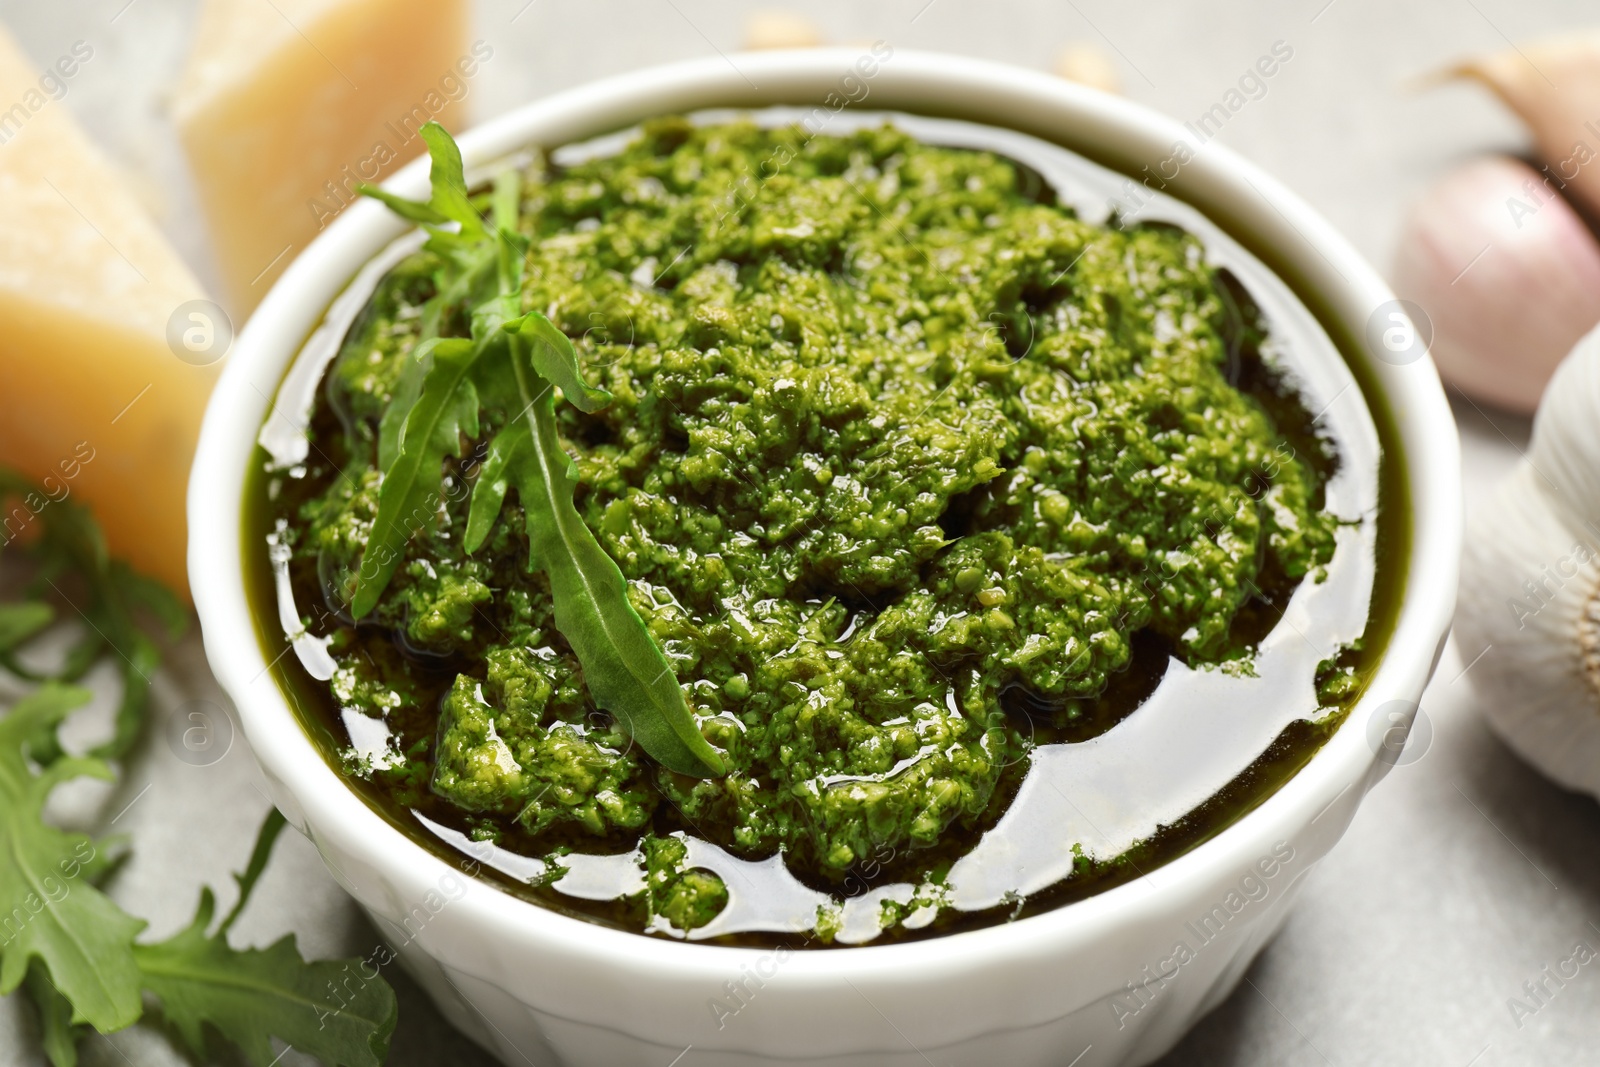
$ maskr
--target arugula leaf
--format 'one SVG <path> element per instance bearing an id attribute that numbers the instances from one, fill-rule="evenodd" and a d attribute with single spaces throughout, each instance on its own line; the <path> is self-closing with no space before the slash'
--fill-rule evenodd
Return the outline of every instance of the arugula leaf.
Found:
<path id="1" fill-rule="evenodd" d="M 427 202 L 409 201 L 366 183 L 358 186 L 358 191 L 384 203 L 402 217 L 425 225 L 430 235 L 426 247 L 440 255 L 447 265 L 437 280 L 437 293 L 425 304 L 418 350 L 401 375 L 379 425 L 378 465 L 386 471 L 398 458 L 400 438 L 405 423 L 420 394 L 432 361 L 423 345 L 440 335 L 444 315 L 450 308 L 477 303 L 484 295 L 493 294 L 501 269 L 495 243 L 487 240 L 488 232 L 470 200 L 458 147 L 439 123 L 429 122 L 419 130 L 429 147 L 431 194 Z M 457 223 L 457 233 L 444 228 Z"/>
<path id="2" fill-rule="evenodd" d="M 461 456 L 461 436 L 477 436 L 480 401 L 473 374 L 482 362 L 501 364 L 530 360 L 537 371 L 562 385 L 563 391 L 580 409 L 590 413 L 610 402 L 610 394 L 583 381 L 571 341 L 539 312 L 518 313 L 518 298 L 513 291 L 482 302 L 473 312 L 473 339 L 434 339 L 419 345 L 411 367 L 432 359 L 399 436 L 392 463 L 385 469 L 372 534 L 366 548 L 350 610 L 356 620 L 372 611 L 401 560 L 407 540 L 435 516 L 442 485 L 442 465 L 446 455 Z M 482 375 L 492 380 L 496 375 L 492 370 Z"/>
<path id="3" fill-rule="evenodd" d="M 118 560 L 112 560 L 110 574 L 113 584 L 129 608 L 141 608 L 149 612 L 163 627 L 169 639 L 176 640 L 188 629 L 189 610 L 168 587 L 159 581 L 139 573 Z"/>
<path id="4" fill-rule="evenodd" d="M 531 402 L 514 368 L 529 363 L 538 377 L 561 388 L 563 394 L 585 413 L 600 410 L 613 399 L 607 391 L 588 385 L 581 376 L 576 352 L 569 338 L 539 312 L 530 312 L 504 325 L 511 338 L 510 360 L 497 370 L 501 373 L 484 376 L 479 393 L 492 396 L 506 407 L 522 412 L 490 441 L 487 454 L 474 483 L 463 549 L 472 555 L 484 544 L 501 510 L 510 483 L 507 471 L 519 453 L 526 457 L 528 450 L 517 445 L 528 438 L 523 418 Z"/>
<path id="5" fill-rule="evenodd" d="M 382 202 L 398 215 L 410 221 L 426 225 L 446 225 L 450 220 L 429 203 L 413 201 L 399 196 L 369 183 L 360 183 L 357 188 L 359 193 Z"/>
<path id="6" fill-rule="evenodd" d="M 492 261 L 486 258 L 481 262 L 447 280 L 440 279 L 441 289 L 424 304 L 423 327 L 412 356 L 403 366 L 392 395 L 380 418 L 378 433 L 377 457 L 379 470 L 388 470 L 398 457 L 404 426 L 421 393 L 424 381 L 432 368 L 431 343 L 438 338 L 444 310 L 463 301 L 492 274 Z"/>
<path id="7" fill-rule="evenodd" d="M 53 983 L 48 972 L 36 958 L 30 964 L 24 982 L 24 989 L 34 1004 L 38 1015 L 41 1045 L 54 1067 L 76 1067 L 78 1059 L 76 1047 L 89 1028 L 83 1024 L 74 1021 L 72 1005 Z M 100 841 L 94 855 L 82 863 L 77 875 L 89 884 L 98 886 L 108 871 L 127 855 L 121 838 L 108 838 Z"/>
<path id="8" fill-rule="evenodd" d="M 531 447 L 527 425 L 519 418 L 491 439 L 486 455 L 474 483 L 470 501 L 467 527 L 463 540 L 463 549 L 469 555 L 477 552 L 488 538 L 502 510 L 504 500 L 510 485 L 509 469 L 518 452 L 525 452 Z"/>
<path id="9" fill-rule="evenodd" d="M 53 501 L 40 512 L 45 533 L 30 551 L 40 566 L 30 589 L 35 599 L 0 606 L 0 666 L 23 680 L 75 682 L 99 660 L 107 645 L 116 653 L 122 688 L 111 739 L 91 752 L 97 758 L 114 759 L 125 755 L 137 740 L 147 720 L 151 677 L 160 663 L 160 650 L 140 625 L 135 612 L 141 609 L 153 615 L 175 639 L 187 627 L 188 611 L 168 589 L 110 557 L 103 534 L 90 513 L 72 500 Z M 68 602 L 86 625 L 81 638 L 68 652 L 60 668 L 52 673 L 27 670 L 13 656 L 16 646 L 5 641 L 6 619 L 37 621 L 54 610 L 40 598 L 49 595 Z M 36 493 L 37 489 L 17 473 L 0 467 L 0 497 Z M 61 754 L 51 730 L 30 744 L 30 755 L 39 763 L 48 764 Z M 88 599 L 76 601 L 68 592 L 73 586 L 72 578 L 80 579 Z"/>
<path id="10" fill-rule="evenodd" d="M 431 362 L 424 353 L 422 357 L 409 360 L 403 367 L 388 405 L 384 410 L 379 423 L 377 454 L 379 470 L 388 470 L 398 457 L 401 436 L 405 423 L 421 392 L 423 382 L 431 368 Z"/>
<path id="11" fill-rule="evenodd" d="M 43 966 L 36 961 L 29 966 L 25 980 L 25 989 L 35 1005 L 38 1014 L 42 1048 L 54 1067 L 75 1067 L 78 1061 L 76 1045 L 86 1031 L 86 1027 L 73 1023 L 72 1005 L 55 987 Z"/>
<path id="12" fill-rule="evenodd" d="M 422 126 L 418 132 L 427 145 L 430 156 L 430 206 L 446 218 L 459 224 L 463 238 L 480 239 L 487 235 L 481 216 L 472 205 L 465 177 L 463 160 L 456 142 L 440 123 L 432 120 Z"/>
<path id="13" fill-rule="evenodd" d="M 286 825 L 286 818 L 275 806 L 269 812 L 258 832 L 257 838 L 245 871 L 234 875 L 239 894 L 234 906 L 219 926 L 218 933 L 223 935 L 229 930 L 249 901 L 254 889 L 270 858 L 272 849 L 279 835 Z"/>
<path id="14" fill-rule="evenodd" d="M 233 949 L 225 936 L 249 898 L 285 821 L 275 809 L 262 825 L 247 870 L 237 877 L 241 900 L 212 934 L 207 934 L 216 906 L 210 887 L 203 889 L 194 919 L 189 926 L 165 941 L 134 946 L 143 985 L 159 999 L 163 1015 L 195 1056 L 204 1056 L 207 1026 L 234 1043 L 255 1067 L 268 1067 L 277 1061 L 271 1042 L 274 1037 L 335 1067 L 377 1067 L 384 1062 L 398 1015 L 394 992 L 378 974 L 365 975 L 366 961 L 351 959 L 305 962 L 289 934 L 266 948 Z"/>
<path id="15" fill-rule="evenodd" d="M 47 604 L 31 601 L 0 605 L 0 652 L 9 652 L 17 648 L 48 626 L 55 619 L 55 613 Z"/>
<path id="16" fill-rule="evenodd" d="M 378 467 L 385 471 L 397 457 L 404 424 L 416 402 L 433 362 L 426 343 L 440 335 L 446 314 L 452 309 L 476 305 L 493 297 L 497 278 L 497 259 L 490 244 L 483 243 L 469 248 L 454 246 L 447 250 L 446 266 L 436 276 L 437 293 L 424 304 L 418 346 L 402 370 L 393 394 L 380 419 L 378 447 Z M 444 235 L 435 234 L 430 247 Z"/>
<path id="17" fill-rule="evenodd" d="M 497 240 L 495 241 L 498 289 L 501 294 L 519 294 L 524 270 L 524 260 L 529 242 L 516 231 L 521 198 L 521 176 L 513 170 L 506 172 L 496 179 L 493 190 L 492 209 Z"/>
<path id="18" fill-rule="evenodd" d="M 90 751 L 93 756 L 105 759 L 117 759 L 127 754 L 137 741 L 147 722 L 150 697 L 151 680 L 161 661 L 160 653 L 153 642 L 136 629 L 126 640 L 127 648 L 118 648 L 119 656 L 118 668 L 122 685 L 122 693 L 114 720 L 113 737 Z"/>
<path id="19" fill-rule="evenodd" d="M 462 435 L 475 436 L 478 430 L 479 403 L 469 372 L 488 345 L 463 339 L 436 339 L 428 344 L 433 363 L 402 431 L 398 454 L 392 466 L 385 471 L 379 491 L 378 508 L 364 553 L 350 610 L 357 620 L 372 611 L 401 560 L 406 543 L 416 530 L 430 524 L 437 515 L 442 487 L 442 465 L 446 456 L 460 456 Z"/>
<path id="20" fill-rule="evenodd" d="M 72 1022 L 85 1022 L 104 1033 L 132 1024 L 142 1013 L 138 969 L 133 956 L 133 939 L 146 924 L 124 912 L 89 881 L 84 867 L 97 855 L 94 841 L 85 834 L 62 831 L 42 822 L 43 805 L 54 786 L 76 777 L 112 778 L 111 768 L 100 759 L 59 757 L 39 774 L 31 773 L 23 755 L 24 744 L 44 731 L 53 731 L 70 712 L 90 700 L 88 690 L 48 682 L 18 702 L 0 722 L 0 938 L 0 996 L 15 991 L 36 959 L 48 969 L 50 981 L 73 1006 Z"/>
<path id="21" fill-rule="evenodd" d="M 525 245 L 514 229 L 521 182 L 513 175 L 498 179 L 493 197 L 497 231 L 492 237 L 470 200 L 458 146 L 439 123 L 428 123 L 420 130 L 430 149 L 431 196 L 426 203 L 405 200 L 366 184 L 359 191 L 380 200 L 403 217 L 426 225 L 430 234 L 428 246 L 441 253 L 448 265 L 424 311 L 422 337 L 402 372 L 379 424 L 378 467 L 384 474 L 373 541 L 369 543 L 350 612 L 357 620 L 372 611 L 400 560 L 404 546 L 439 489 L 438 480 L 427 472 L 437 471 L 445 455 L 459 455 L 460 433 L 476 434 L 478 399 L 467 371 L 491 346 L 503 344 L 499 329 L 520 313 L 517 304 Z M 472 347 L 457 339 L 438 339 L 445 311 L 463 305 L 471 306 Z M 441 228 L 452 223 L 460 227 L 455 234 Z M 441 358 L 455 363 L 441 371 Z M 391 488 L 397 470 L 401 477 Z"/>
<path id="22" fill-rule="evenodd" d="M 522 190 L 515 173 L 497 179 L 491 199 L 494 233 L 484 227 L 466 191 L 459 150 L 441 126 L 423 127 L 432 157 L 432 194 L 426 203 L 403 201 L 367 187 L 361 189 L 429 229 L 429 243 L 446 261 L 424 315 L 424 334 L 379 423 L 378 464 L 382 473 L 378 509 L 350 609 L 357 620 L 374 609 L 419 524 L 402 520 L 437 513 L 445 457 L 461 455 L 461 435 L 476 436 L 482 399 L 514 413 L 493 438 L 473 486 L 463 546 L 469 554 L 480 549 L 491 533 L 513 483 L 524 509 L 530 546 L 529 568 L 545 570 L 551 582 L 557 627 L 574 650 L 596 704 L 612 713 L 651 756 L 670 770 L 702 778 L 726 774 L 720 755 L 701 735 L 672 669 L 627 596 L 626 580 L 575 510 L 576 467 L 561 447 L 554 416 L 555 389 L 586 414 L 602 409 L 612 397 L 583 380 L 572 341 L 541 313 L 520 310 L 527 241 L 516 231 Z M 470 312 L 472 342 L 431 338 L 447 309 L 464 307 Z M 492 277 L 495 292 L 483 291 Z"/>
<path id="23" fill-rule="evenodd" d="M 471 204 L 465 178 L 463 161 L 456 143 L 438 122 L 427 122 L 418 131 L 428 146 L 431 159 L 430 177 L 431 195 L 427 203 L 404 199 L 368 183 L 358 185 L 358 192 L 381 201 L 402 217 L 423 225 L 442 226 L 454 222 L 460 225 L 462 237 L 476 239 L 486 236 L 483 221 Z"/>
<path id="24" fill-rule="evenodd" d="M 460 233 L 476 235 L 476 246 L 451 246 L 456 258 L 455 274 L 446 278 L 430 302 L 424 334 L 436 329 L 442 308 L 473 299 L 470 340 L 427 337 L 417 345 L 379 422 L 378 465 L 383 474 L 379 505 L 350 608 L 353 618 L 361 619 L 375 607 L 402 557 L 407 540 L 436 513 L 445 455 L 460 456 L 461 435 L 476 436 L 480 401 L 470 372 L 485 354 L 501 352 L 522 320 L 519 299 L 524 246 L 513 230 L 520 185 L 515 177 L 496 180 L 495 192 L 496 234 L 491 238 L 466 196 L 458 148 L 437 123 L 429 123 L 428 142 L 433 156 L 433 194 L 426 209 L 443 219 L 471 216 L 471 227 L 463 220 Z M 498 287 L 492 296 L 480 292 L 491 280 Z M 433 239 L 449 236 L 433 230 Z M 451 182 L 461 186 L 453 196 Z"/>
<path id="25" fill-rule="evenodd" d="M 396 1018 L 394 995 L 375 972 L 351 989 L 351 959 L 307 964 L 288 937 L 265 949 L 234 951 L 225 936 L 249 899 L 285 821 L 276 810 L 267 818 L 240 883 L 240 902 L 208 937 L 215 901 L 206 889 L 192 926 L 164 942 L 142 946 L 134 941 L 146 924 L 123 911 L 97 887 L 121 853 L 118 838 L 95 839 L 44 824 L 42 810 L 54 786 L 79 777 L 113 778 L 107 758 L 124 754 L 137 739 L 148 717 L 150 677 L 159 664 L 159 649 L 137 623 L 136 612 L 149 612 L 174 636 L 187 624 L 188 612 L 169 591 L 110 557 L 98 524 L 73 502 L 56 499 L 42 513 L 43 536 L 27 549 L 38 565 L 27 599 L 0 605 L 0 667 L 41 685 L 0 717 L 0 996 L 23 985 L 38 1011 L 42 1048 L 55 1067 L 77 1067 L 77 1042 L 89 1025 L 105 1033 L 130 1025 L 143 1013 L 142 989 L 157 994 L 180 1037 L 199 1053 L 207 1025 L 234 1041 L 261 1067 L 273 1061 L 269 1040 L 276 1036 L 339 1067 L 373 1067 L 383 1061 Z M 125 683 L 113 739 L 84 758 L 69 757 L 60 746 L 58 726 L 91 695 L 60 680 L 77 677 L 114 651 Z M 10 653 L 53 621 L 57 613 L 43 598 L 51 595 L 69 602 L 86 623 L 85 634 L 53 672 L 25 671 Z M 0 468 L 0 497 L 37 491 L 17 473 Z"/>
<path id="26" fill-rule="evenodd" d="M 475 553 L 486 540 L 501 510 L 509 484 L 508 469 L 520 452 L 526 458 L 529 449 L 516 447 L 528 437 L 523 418 L 531 402 L 515 368 L 529 364 L 540 379 L 556 384 L 581 411 L 594 412 L 606 406 L 612 399 L 608 391 L 587 385 L 581 375 L 577 355 L 570 340 L 541 313 L 532 311 L 503 323 L 509 339 L 509 359 L 500 361 L 480 377 L 480 394 L 508 410 L 518 412 L 491 441 L 473 486 L 467 529 L 463 542 L 466 553 Z"/>
<path id="27" fill-rule="evenodd" d="M 515 437 L 504 445 L 526 517 L 532 568 L 545 571 L 550 580 L 556 624 L 578 658 L 595 705 L 612 713 L 643 749 L 669 770 L 696 777 L 719 777 L 727 772 L 720 756 L 699 731 L 672 668 L 627 597 L 626 579 L 575 509 L 573 494 L 578 482 L 576 465 L 561 446 L 555 422 L 552 386 L 516 366 L 519 384 L 528 402 Z"/>
<path id="28" fill-rule="evenodd" d="M 610 393 L 603 389 L 589 386 L 581 376 L 576 352 L 570 339 L 543 315 L 537 312 L 529 312 L 517 325 L 513 335 L 520 344 L 513 351 L 513 360 L 519 355 L 518 347 L 526 346 L 533 370 L 543 379 L 559 388 L 564 398 L 585 413 L 593 413 L 606 407 L 612 400 Z"/>
<path id="29" fill-rule="evenodd" d="M 398 1015 L 392 988 L 376 977 L 351 988 L 351 968 L 364 960 L 304 961 L 291 934 L 263 949 L 234 950 L 221 935 L 206 935 L 216 905 L 210 888 L 205 888 L 192 924 L 169 940 L 136 948 L 145 987 L 159 999 L 163 1015 L 195 1056 L 206 1054 L 205 1030 L 208 1025 L 235 1044 L 255 1067 L 270 1067 L 277 1059 L 270 1040 L 275 1037 L 333 1067 L 378 1067 L 384 1060 Z"/>

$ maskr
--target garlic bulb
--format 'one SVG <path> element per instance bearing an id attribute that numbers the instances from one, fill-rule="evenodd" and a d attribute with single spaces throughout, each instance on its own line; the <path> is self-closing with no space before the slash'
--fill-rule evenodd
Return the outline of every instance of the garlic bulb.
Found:
<path id="1" fill-rule="evenodd" d="M 1468 531 L 1455 632 L 1463 661 L 1489 723 L 1515 751 L 1560 784 L 1600 797 L 1600 329 L 1586 335 L 1556 371 L 1536 419 L 1531 447 L 1515 471 L 1475 515 Z"/>
<path id="2" fill-rule="evenodd" d="M 1563 198 L 1546 189 L 1539 174 L 1519 160 L 1494 157 L 1473 161 L 1452 172 L 1425 193 L 1403 227 L 1393 273 L 1396 292 L 1421 306 L 1435 329 L 1431 351 L 1445 380 L 1468 395 L 1521 414 L 1532 414 L 1552 372 L 1576 341 L 1600 320 L 1600 244 Z"/>
<path id="3" fill-rule="evenodd" d="M 1586 31 L 1467 61 L 1442 73 L 1446 77 L 1471 77 L 1487 86 L 1528 125 L 1535 141 L 1536 153 L 1545 165 L 1539 180 L 1550 179 L 1552 189 L 1563 188 L 1595 219 L 1600 221 L 1600 31 Z"/>

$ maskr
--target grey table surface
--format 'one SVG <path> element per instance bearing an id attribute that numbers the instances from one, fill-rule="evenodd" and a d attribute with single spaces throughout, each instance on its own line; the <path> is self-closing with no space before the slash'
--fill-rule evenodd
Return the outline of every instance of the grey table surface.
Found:
<path id="1" fill-rule="evenodd" d="M 1398 768 L 1368 798 L 1343 842 L 1308 878 L 1299 905 L 1235 994 L 1187 1037 L 1164 1065 L 1279 1065 L 1436 1064 L 1451 1067 L 1600 1062 L 1600 980 L 1588 968 L 1519 1028 L 1506 1002 L 1580 940 L 1600 946 L 1600 807 L 1549 784 L 1491 737 L 1475 710 L 1470 677 L 1450 650 L 1422 704 L 1433 738 L 1423 758 Z M 1292 46 L 1293 60 L 1225 126 L 1220 140 L 1278 175 L 1321 211 L 1381 268 L 1389 264 L 1404 207 L 1452 163 L 1482 152 L 1522 148 L 1522 131 L 1488 96 L 1468 86 L 1417 92 L 1413 79 L 1453 58 L 1584 24 L 1580 0 L 1282 0 L 994 2 L 897 0 L 868 5 L 832 0 L 795 5 L 833 42 L 885 39 L 896 46 L 946 50 L 1046 69 L 1062 44 L 1087 41 L 1113 57 L 1128 96 L 1186 120 L 1204 112 L 1277 40 Z M 35 58 L 48 61 L 81 38 L 96 48 L 65 102 L 132 181 L 172 239 L 206 279 L 214 275 L 163 105 L 194 20 L 192 0 L 0 0 L 0 16 Z M 179 761 L 157 728 L 114 789 L 84 785 L 56 799 L 62 809 L 92 812 L 132 836 L 136 852 L 113 886 L 114 897 L 164 935 L 188 918 L 200 883 L 227 887 L 269 802 L 242 738 L 221 761 L 200 768 Z M 477 0 L 476 33 L 496 50 L 470 91 L 476 118 L 485 118 L 551 91 L 648 64 L 738 49 L 752 5 L 721 0 Z M 259 944 L 292 929 L 310 955 L 365 954 L 377 936 L 326 874 L 311 844 L 289 834 L 236 936 Z M 1458 399 L 1468 517 L 1525 446 L 1528 425 Z M 394 976 L 402 1012 L 391 1064 L 490 1063 L 490 1059 L 446 1025 L 405 976 Z M 221 700 L 195 638 L 178 647 L 156 689 L 157 712 L 166 717 L 190 700 Z M 183 1063 L 160 1031 L 143 1025 L 84 1043 L 86 1065 Z M 0 1001 L 0 1067 L 42 1063 L 29 1010 L 14 996 Z"/>

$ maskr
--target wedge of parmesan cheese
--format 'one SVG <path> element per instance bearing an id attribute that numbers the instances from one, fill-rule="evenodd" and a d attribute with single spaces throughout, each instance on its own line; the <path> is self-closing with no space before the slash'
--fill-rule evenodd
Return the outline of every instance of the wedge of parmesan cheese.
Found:
<path id="1" fill-rule="evenodd" d="M 493 51 L 486 43 L 467 43 L 468 12 L 465 0 L 203 0 L 193 45 L 174 100 L 173 115 L 193 172 L 235 318 L 243 320 L 294 256 L 355 198 L 359 182 L 376 182 L 424 149 L 416 129 L 431 119 L 458 130 L 472 81 Z"/>
<path id="2" fill-rule="evenodd" d="M 68 498 L 86 504 L 104 526 L 113 553 L 185 593 L 185 489 L 201 417 L 227 337 L 216 338 L 217 349 L 175 355 L 167 340 L 169 323 L 206 294 L 108 164 L 86 140 L 63 103 L 47 91 L 50 83 L 0 29 L 0 199 L 7 220 L 0 227 L 0 382 L 0 461 L 39 481 L 43 492 L 5 502 L 0 545 L 28 535 L 42 511 Z M 58 61 L 69 64 L 88 57 L 78 54 Z"/>

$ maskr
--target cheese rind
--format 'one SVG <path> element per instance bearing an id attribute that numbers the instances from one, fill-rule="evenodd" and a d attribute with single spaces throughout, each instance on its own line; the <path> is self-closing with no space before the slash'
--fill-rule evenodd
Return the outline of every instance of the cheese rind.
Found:
<path id="1" fill-rule="evenodd" d="M 244 318 L 288 264 L 354 197 L 357 182 L 377 182 L 423 150 L 415 128 L 431 119 L 459 127 L 471 81 L 492 49 L 467 44 L 467 6 L 460 0 L 205 0 L 191 53 L 174 102 L 174 118 L 194 175 L 235 316 Z"/>
<path id="2" fill-rule="evenodd" d="M 42 509 L 63 498 L 86 504 L 102 525 L 114 554 L 181 591 L 187 591 L 185 492 L 200 420 L 218 369 L 177 358 L 166 342 L 167 322 L 179 308 L 205 293 L 106 161 L 86 140 L 63 103 L 49 100 L 12 126 L 0 148 L 0 198 L 8 217 L 0 231 L 0 390 L 7 412 L 0 420 L 0 461 L 43 484 L 46 494 L 33 502 L 10 500 L 0 521 L 0 544 L 25 535 Z M 10 38 L 0 29 L 0 102 L 23 100 L 38 83 L 38 72 Z"/>

